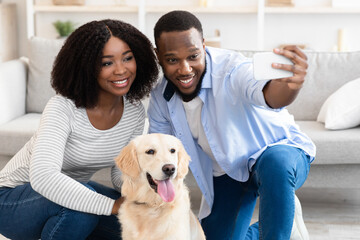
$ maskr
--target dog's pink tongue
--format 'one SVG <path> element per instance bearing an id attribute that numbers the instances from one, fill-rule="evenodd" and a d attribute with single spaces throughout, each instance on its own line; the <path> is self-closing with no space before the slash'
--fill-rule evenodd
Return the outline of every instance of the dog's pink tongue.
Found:
<path id="1" fill-rule="evenodd" d="M 158 181 L 158 184 L 157 189 L 158 193 L 165 202 L 169 202 L 173 201 L 174 197 L 175 197 L 175 193 L 173 185 L 169 178 L 168 180 Z"/>

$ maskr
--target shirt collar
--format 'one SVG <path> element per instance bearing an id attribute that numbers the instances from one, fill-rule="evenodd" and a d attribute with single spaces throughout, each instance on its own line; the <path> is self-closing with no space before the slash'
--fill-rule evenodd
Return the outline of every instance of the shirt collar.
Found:
<path id="1" fill-rule="evenodd" d="M 207 47 L 205 48 L 206 56 L 206 72 L 203 79 L 202 86 L 201 88 L 212 88 L 211 74 L 212 70 L 211 65 L 211 57 Z"/>
<path id="2" fill-rule="evenodd" d="M 165 78 L 165 76 L 164 75 L 164 79 L 166 79 L 167 83 L 166 84 L 165 91 L 164 89 L 163 95 L 164 99 L 168 102 L 171 99 L 175 92 L 175 87 L 173 83 Z"/>

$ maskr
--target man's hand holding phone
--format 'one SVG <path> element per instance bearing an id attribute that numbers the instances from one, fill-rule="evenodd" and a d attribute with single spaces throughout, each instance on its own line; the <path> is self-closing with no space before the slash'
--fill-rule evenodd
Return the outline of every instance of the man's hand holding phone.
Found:
<path id="1" fill-rule="evenodd" d="M 271 79 L 275 81 L 284 82 L 288 83 L 288 87 L 292 89 L 300 89 L 303 83 L 306 73 L 308 67 L 306 55 L 295 45 L 285 46 L 283 49 L 274 49 L 274 52 L 257 53 L 253 55 L 254 71 L 254 78 L 257 80 L 267 80 Z"/>
<path id="2" fill-rule="evenodd" d="M 264 86 L 263 91 L 267 105 L 273 108 L 280 108 L 289 105 L 294 101 L 305 80 L 306 72 L 308 67 L 306 55 L 295 45 L 290 45 L 280 49 L 274 49 L 273 53 L 269 55 L 272 56 L 277 55 L 269 60 L 261 68 L 262 64 L 257 64 L 257 60 L 254 57 L 254 75 L 255 79 L 260 79 L 259 75 L 263 74 L 262 79 L 272 79 Z M 274 73 L 272 74 L 267 74 L 264 68 L 268 69 L 267 71 Z"/>

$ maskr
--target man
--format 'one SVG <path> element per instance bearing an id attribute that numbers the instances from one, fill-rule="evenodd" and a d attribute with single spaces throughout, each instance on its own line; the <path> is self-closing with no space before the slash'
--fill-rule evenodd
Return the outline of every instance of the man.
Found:
<path id="1" fill-rule="evenodd" d="M 291 103 L 295 98 L 303 84 L 307 67 L 306 55 L 295 46 L 287 46 L 283 49 L 274 49 L 275 53 L 282 55 L 290 59 L 295 65 L 273 64 L 273 67 L 293 72 L 294 76 L 289 78 L 265 81 L 255 81 L 253 75 L 252 61 L 238 53 L 228 50 L 205 47 L 201 22 L 192 14 L 185 11 L 173 11 L 162 16 L 155 25 L 154 31 L 157 56 L 165 77 L 152 92 L 148 112 L 150 124 L 149 132 L 159 132 L 174 135 L 180 139 L 191 157 L 190 168 L 203 194 L 199 217 L 202 221 L 202 226 L 208 239 L 220 240 L 237 239 L 284 239 L 307 238 L 307 232 L 301 216 L 301 207 L 298 202 L 297 208 L 300 212 L 294 216 L 296 199 L 295 192 L 305 181 L 311 164 L 315 156 L 315 147 L 311 140 L 299 130 L 292 117 L 284 107 Z M 259 214 L 259 222 L 249 227 L 258 195 L 260 197 Z M 293 229 L 293 220 L 298 227 Z"/>

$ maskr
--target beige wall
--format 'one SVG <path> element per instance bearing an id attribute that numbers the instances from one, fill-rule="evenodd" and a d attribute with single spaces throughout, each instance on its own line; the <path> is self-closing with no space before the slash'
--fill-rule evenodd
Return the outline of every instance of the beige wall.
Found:
<path id="1" fill-rule="evenodd" d="M 27 54 L 27 31 L 26 10 L 26 1 L 33 1 L 31 0 L 2 0 L 2 3 L 15 3 L 17 6 L 17 18 L 18 28 L 13 30 L 17 31 L 17 35 L 18 37 L 17 41 L 18 51 L 19 56 L 26 56 Z"/>

